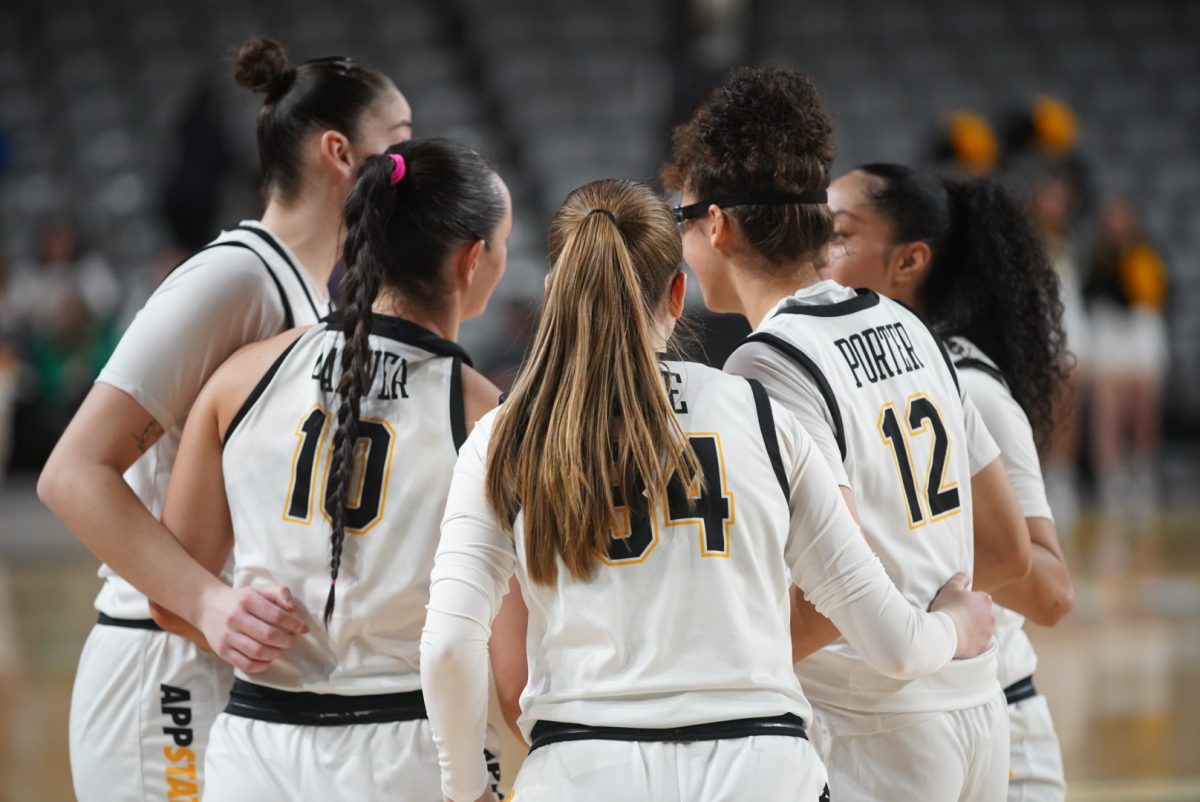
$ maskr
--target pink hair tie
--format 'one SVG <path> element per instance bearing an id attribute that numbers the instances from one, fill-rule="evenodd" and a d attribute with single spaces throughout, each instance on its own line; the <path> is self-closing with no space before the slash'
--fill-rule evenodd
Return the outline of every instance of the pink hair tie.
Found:
<path id="1" fill-rule="evenodd" d="M 406 164 L 404 159 L 401 155 L 395 154 L 388 154 L 394 165 L 390 177 L 390 183 L 395 186 L 403 179 L 406 174 Z"/>

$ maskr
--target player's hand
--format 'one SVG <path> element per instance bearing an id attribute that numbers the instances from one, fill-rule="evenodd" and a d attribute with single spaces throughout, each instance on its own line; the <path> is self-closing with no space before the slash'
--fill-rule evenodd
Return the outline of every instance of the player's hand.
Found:
<path id="1" fill-rule="evenodd" d="M 223 585 L 213 590 L 203 601 L 202 610 L 197 625 L 212 648 L 220 657 L 238 669 L 250 673 L 262 672 L 301 636 L 310 630 L 288 588 L 281 586 L 246 587 L 235 589 Z"/>
<path id="2" fill-rule="evenodd" d="M 930 606 L 930 610 L 947 613 L 953 621 L 957 632 L 958 647 L 954 657 L 960 659 L 974 657 L 986 650 L 990 644 L 995 626 L 995 617 L 990 594 L 968 590 L 970 578 L 962 572 L 955 574 L 939 591 Z"/>

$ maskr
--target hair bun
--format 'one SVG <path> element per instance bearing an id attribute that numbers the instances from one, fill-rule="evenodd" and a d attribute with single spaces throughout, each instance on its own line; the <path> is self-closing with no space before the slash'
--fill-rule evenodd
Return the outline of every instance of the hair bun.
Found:
<path id="1" fill-rule="evenodd" d="M 244 44 L 238 52 L 236 61 L 235 80 L 238 85 L 253 92 L 271 95 L 282 89 L 294 75 L 294 69 L 289 67 L 287 56 L 282 44 L 273 39 L 265 37 L 255 37 Z"/>

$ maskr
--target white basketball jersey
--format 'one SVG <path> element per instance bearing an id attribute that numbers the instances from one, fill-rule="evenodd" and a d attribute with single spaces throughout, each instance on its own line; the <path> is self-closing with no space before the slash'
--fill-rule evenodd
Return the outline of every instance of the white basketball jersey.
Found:
<path id="1" fill-rule="evenodd" d="M 954 337 L 947 343 L 965 390 L 972 399 L 1001 450 L 1001 459 L 1025 517 L 1053 518 L 1046 495 L 1032 429 L 1027 416 L 1014 399 L 1002 372 L 991 359 L 966 338 Z M 1037 664 L 1036 652 L 1024 629 L 1025 617 L 996 604 L 996 639 L 998 643 L 998 679 L 1004 688 L 1034 674 Z"/>
<path id="2" fill-rule="evenodd" d="M 356 463 L 349 476 L 352 493 L 333 616 L 327 629 L 321 620 L 330 584 L 330 522 L 324 506 L 339 401 L 335 389 L 340 376 L 343 339 L 337 313 L 301 336 L 264 376 L 228 429 L 223 457 L 224 473 L 234 532 L 234 586 L 287 585 L 308 617 L 311 629 L 265 671 L 243 679 L 284 690 L 352 694 L 411 691 L 420 688 L 419 647 L 429 589 L 429 579 L 457 450 L 466 436 L 462 388 L 462 363 L 470 361 L 460 347 L 407 320 L 376 315 L 371 337 L 370 390 L 362 399 Z"/>
<path id="3" fill-rule="evenodd" d="M 165 433 L 125 472 L 125 480 L 153 515 L 159 519 L 187 413 L 201 387 L 221 363 L 241 346 L 271 337 L 297 325 L 311 325 L 332 310 L 325 289 L 316 287 L 288 249 L 263 225 L 248 221 L 226 232 L 175 268 L 160 285 L 128 328 L 98 380 L 128 393 L 164 425 Z M 145 596 L 104 566 L 98 572 L 105 581 L 94 606 L 113 618 L 146 619 L 150 614 Z M 180 330 L 182 320 L 194 322 L 192 331 Z M 234 314 L 237 319 L 212 319 L 215 314 Z"/>
<path id="4" fill-rule="evenodd" d="M 695 363 L 666 361 L 662 369 L 673 408 L 700 461 L 707 485 L 686 492 L 676 480 L 658 510 L 647 510 L 645 504 L 621 507 L 608 557 L 587 582 L 574 579 L 560 562 L 556 584 L 546 587 L 528 580 L 523 515 L 514 522 L 518 575 L 530 613 L 527 640 L 529 678 L 521 700 L 523 727 L 540 720 L 573 722 L 597 726 L 664 727 L 791 713 L 808 720 L 811 710 L 791 669 L 788 590 L 792 582 L 784 557 L 789 538 L 790 512 L 769 399 L 748 382 Z"/>
<path id="5" fill-rule="evenodd" d="M 781 302 L 747 340 L 768 345 L 815 381 L 825 402 L 866 537 L 904 598 L 926 610 L 941 586 L 957 571 L 972 573 L 974 553 L 970 480 L 974 473 L 964 406 L 954 369 L 943 346 L 918 317 L 903 306 L 868 290 L 854 292 L 834 285 L 843 299 L 833 303 L 803 302 L 804 291 Z M 870 669 L 843 638 L 795 666 L 806 694 L 812 701 L 845 708 L 892 712 L 953 709 L 984 703 L 996 690 L 994 646 L 977 659 L 954 662 L 937 675 L 910 681 L 892 679 Z"/>

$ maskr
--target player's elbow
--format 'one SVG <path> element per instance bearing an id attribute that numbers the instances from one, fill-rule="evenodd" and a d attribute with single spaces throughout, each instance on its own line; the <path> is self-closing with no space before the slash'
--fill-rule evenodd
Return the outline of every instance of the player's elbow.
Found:
<path id="1" fill-rule="evenodd" d="M 1057 589 L 1055 593 L 1051 594 L 1027 617 L 1038 625 L 1046 627 L 1053 627 L 1074 610 L 1076 601 L 1075 590 L 1072 582 L 1068 578 L 1062 587 Z"/>
<path id="2" fill-rule="evenodd" d="M 907 651 L 876 658 L 873 662 L 873 668 L 883 675 L 896 680 L 908 681 L 917 679 L 934 672 L 937 667 L 927 666 L 911 651 Z"/>
<path id="3" fill-rule="evenodd" d="M 37 483 L 36 491 L 39 499 L 45 506 L 53 512 L 59 514 L 64 502 L 69 494 L 68 488 L 71 483 L 70 475 L 71 471 L 70 466 L 63 464 L 52 454 L 40 474 Z"/>

